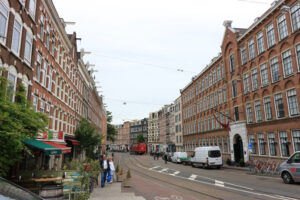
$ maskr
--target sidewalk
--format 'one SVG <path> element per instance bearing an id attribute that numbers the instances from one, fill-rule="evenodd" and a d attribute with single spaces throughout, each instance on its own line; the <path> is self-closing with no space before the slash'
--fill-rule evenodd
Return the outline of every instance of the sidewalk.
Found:
<path id="1" fill-rule="evenodd" d="M 145 200 L 145 198 L 138 196 L 131 192 L 122 192 L 121 189 L 121 183 L 115 182 L 116 183 L 108 184 L 106 183 L 104 188 L 101 188 L 99 185 L 96 189 L 95 187 L 94 190 L 92 194 L 90 199 L 93 200 Z"/>

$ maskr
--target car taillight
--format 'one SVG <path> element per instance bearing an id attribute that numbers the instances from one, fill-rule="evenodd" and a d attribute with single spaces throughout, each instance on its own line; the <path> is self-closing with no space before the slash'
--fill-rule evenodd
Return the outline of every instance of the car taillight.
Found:
<path id="1" fill-rule="evenodd" d="M 176 158 L 179 159 L 179 157 Z"/>

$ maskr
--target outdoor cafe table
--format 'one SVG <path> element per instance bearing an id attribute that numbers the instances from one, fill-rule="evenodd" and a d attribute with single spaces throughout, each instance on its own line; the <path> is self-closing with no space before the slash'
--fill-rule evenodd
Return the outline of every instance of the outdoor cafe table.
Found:
<path id="1" fill-rule="evenodd" d="M 41 184 L 44 183 L 49 182 L 53 182 L 60 181 L 62 185 L 62 181 L 65 179 L 61 177 L 55 177 L 53 178 L 45 178 L 31 179 L 38 184 L 39 190 L 40 192 L 41 188 Z"/>

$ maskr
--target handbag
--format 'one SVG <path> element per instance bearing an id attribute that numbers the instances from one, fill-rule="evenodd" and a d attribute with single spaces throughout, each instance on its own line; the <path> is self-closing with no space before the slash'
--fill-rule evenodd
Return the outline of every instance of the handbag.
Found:
<path id="1" fill-rule="evenodd" d="M 107 182 L 111 182 L 111 172 L 108 172 L 107 181 Z"/>

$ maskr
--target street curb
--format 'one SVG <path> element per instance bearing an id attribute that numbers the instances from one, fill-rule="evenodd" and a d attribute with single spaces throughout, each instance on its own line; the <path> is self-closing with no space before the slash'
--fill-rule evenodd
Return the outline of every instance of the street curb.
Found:
<path id="1" fill-rule="evenodd" d="M 248 171 L 248 167 L 243 168 L 241 167 L 236 167 L 225 165 L 224 164 L 222 168 L 226 169 L 230 169 L 242 171 Z"/>

